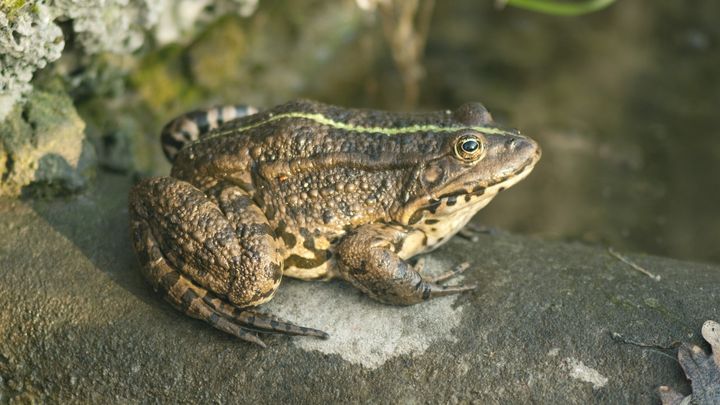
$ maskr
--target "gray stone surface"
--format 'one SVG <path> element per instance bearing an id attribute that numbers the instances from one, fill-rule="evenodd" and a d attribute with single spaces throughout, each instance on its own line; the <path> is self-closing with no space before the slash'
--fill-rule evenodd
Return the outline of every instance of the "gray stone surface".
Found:
<path id="1" fill-rule="evenodd" d="M 126 196 L 131 181 L 120 176 L 102 175 L 95 188 L 73 198 L 28 202 L 0 199 L 0 402 L 40 400 L 56 403 L 200 402 L 279 403 L 299 402 L 504 403 L 558 402 L 563 403 L 658 403 L 657 386 L 667 384 L 686 394 L 690 389 L 676 360 L 675 342 L 687 341 L 705 346 L 698 332 L 705 319 L 719 319 L 720 267 L 631 254 L 629 259 L 662 277 L 659 282 L 637 272 L 602 249 L 575 244 L 540 241 L 507 234 L 484 235 L 475 243 L 456 238 L 431 256 L 430 266 L 436 268 L 469 258 L 474 264 L 464 280 L 481 284 L 479 291 L 409 308 L 391 308 L 370 301 L 342 282 L 317 283 L 286 280 L 269 308 L 289 318 L 329 331 L 333 337 L 326 341 L 279 336 L 264 337 L 269 349 L 252 346 L 178 313 L 153 294 L 140 275 L 128 238 Z"/>

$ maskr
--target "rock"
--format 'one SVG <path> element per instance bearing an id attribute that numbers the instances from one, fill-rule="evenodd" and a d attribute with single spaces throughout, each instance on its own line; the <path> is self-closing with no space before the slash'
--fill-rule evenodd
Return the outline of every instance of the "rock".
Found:
<path id="1" fill-rule="evenodd" d="M 26 104 L 16 106 L 6 121 L 0 125 L 0 195 L 19 195 L 23 193 L 53 195 L 79 191 L 94 174 L 95 162 L 95 155 L 91 146 L 85 139 L 84 131 L 85 125 L 78 115 L 69 97 L 56 82 L 43 89 L 36 89 L 29 95 Z"/>
<path id="2" fill-rule="evenodd" d="M 345 283 L 284 280 L 278 294 L 265 309 L 332 334 L 328 341 L 280 336 L 264 337 L 268 349 L 247 344 L 177 312 L 156 295 L 142 278 L 129 242 L 126 205 L 129 179 L 102 173 L 93 188 L 73 198 L 24 202 L 0 198 L 0 398 L 46 402 L 143 402 L 151 398 L 159 402 L 282 403 L 296 402 L 469 403 L 659 403 L 657 387 L 665 383 L 687 395 L 691 389 L 678 364 L 674 342 L 687 341 L 703 345 L 698 329 L 706 319 L 719 319 L 720 267 L 640 255 L 624 255 L 628 260 L 661 277 L 657 282 L 602 249 L 578 244 L 542 241 L 509 234 L 480 235 L 476 243 L 457 238 L 429 256 L 428 264 L 435 272 L 466 259 L 475 265 L 464 273 L 465 282 L 480 284 L 478 291 L 410 307 L 392 307 L 375 303 Z"/>
<path id="3" fill-rule="evenodd" d="M 135 92 L 150 111 L 157 115 L 166 114 L 179 104 L 184 105 L 198 102 L 199 96 L 197 91 L 184 73 L 183 66 L 179 63 L 183 56 L 183 48 L 177 45 L 169 45 L 158 51 L 145 56 L 137 69 L 130 76 L 130 81 Z"/>
<path id="4" fill-rule="evenodd" d="M 163 10 L 164 1 L 134 0 L 63 0 L 54 2 L 54 12 L 58 17 L 67 18 L 72 22 L 72 29 L 85 52 L 92 54 L 103 52 L 122 53 L 130 53 L 138 49 L 144 43 L 145 31 L 156 25 Z"/>
<path id="5" fill-rule="evenodd" d="M 200 88 L 218 89 L 229 86 L 236 86 L 244 82 L 246 83 L 252 80 L 252 76 L 241 68 L 247 55 L 247 39 L 242 27 L 241 19 L 236 16 L 229 16 L 212 25 L 196 39 L 186 52 L 194 84 Z"/>
<path id="6" fill-rule="evenodd" d="M 60 0 L 47 5 L 37 1 L 14 1 L 0 6 L 0 87 L 3 91 L 0 97 L 0 121 L 7 117 L 13 106 L 32 90 L 31 80 L 36 72 L 59 59 L 65 47 L 65 41 L 58 21 L 69 21 L 68 29 L 72 29 L 76 55 L 79 64 L 92 64 L 92 58 L 81 57 L 106 52 L 121 54 L 129 54 L 137 50 L 143 43 L 147 30 L 156 25 L 166 3 L 145 0 Z"/>
<path id="7" fill-rule="evenodd" d="M 174 1 L 126 0 L 57 0 L 49 3 L 32 0 L 3 1 L 0 5 L 0 106 L 0 122 L 9 114 L 13 106 L 32 90 L 31 80 L 36 72 L 59 59 L 65 48 L 65 40 L 59 23 L 66 22 L 67 32 L 72 32 L 72 48 L 63 64 L 70 65 L 55 70 L 62 73 L 72 72 L 71 83 L 86 82 L 92 78 L 92 74 L 82 74 L 88 68 L 92 71 L 97 59 L 104 59 L 103 53 L 128 56 L 136 52 L 145 44 L 145 39 L 153 34 L 159 42 L 165 44 L 174 41 L 189 40 L 197 28 L 204 26 L 220 16 L 229 13 L 248 16 L 254 12 L 257 6 L 257 0 Z M 99 80 L 95 85 L 102 87 L 106 84 Z M 122 64 L 110 70 L 123 70 Z"/>
<path id="8" fill-rule="evenodd" d="M 165 7 L 158 23 L 154 30 L 154 35 L 157 42 L 162 45 L 177 42 L 182 42 L 192 37 L 195 30 L 224 15 L 230 14 L 248 17 L 254 13 L 258 6 L 258 0 L 177 0 L 164 3 Z"/>
<path id="9" fill-rule="evenodd" d="M 43 3 L 30 5 L 23 1 L 5 2 L 0 6 L 0 90 L 0 123 L 9 114 L 15 104 L 32 88 L 29 83 L 35 71 L 44 67 L 49 63 L 58 59 L 64 47 L 64 41 L 61 29 L 54 23 L 51 9 Z"/>

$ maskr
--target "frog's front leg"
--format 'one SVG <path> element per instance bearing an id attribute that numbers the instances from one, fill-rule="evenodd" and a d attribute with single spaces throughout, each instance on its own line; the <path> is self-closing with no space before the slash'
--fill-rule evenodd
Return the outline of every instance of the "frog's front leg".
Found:
<path id="1" fill-rule="evenodd" d="M 423 279 L 414 266 L 398 256 L 396 249 L 407 235 L 405 231 L 396 227 L 380 224 L 368 224 L 357 229 L 343 238 L 337 247 L 338 265 L 341 276 L 374 299 L 390 304 L 407 305 L 418 303 L 432 298 L 454 294 L 474 289 L 477 287 L 464 285 L 446 286 L 436 284 L 430 280 Z"/>
<path id="2" fill-rule="evenodd" d="M 246 192 L 236 186 L 219 186 L 205 193 L 186 182 L 170 177 L 160 177 L 144 180 L 135 186 L 130 193 L 130 212 L 133 243 L 142 265 L 145 276 L 156 290 L 160 290 L 171 304 L 188 315 L 206 321 L 218 329 L 254 343 L 264 345 L 252 332 L 279 333 L 328 337 L 324 332 L 298 326 L 278 318 L 248 308 L 269 300 L 280 283 L 282 272 L 282 259 L 266 218 Z"/>

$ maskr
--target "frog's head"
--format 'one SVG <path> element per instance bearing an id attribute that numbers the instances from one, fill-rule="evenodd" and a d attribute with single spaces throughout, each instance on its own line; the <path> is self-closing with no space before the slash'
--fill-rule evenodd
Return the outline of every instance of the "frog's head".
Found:
<path id="1" fill-rule="evenodd" d="M 452 114 L 459 129 L 439 132 L 440 151 L 418 167 L 412 193 L 403 211 L 401 222 L 407 225 L 446 236 L 460 229 L 475 213 L 486 205 L 501 191 L 513 186 L 528 175 L 541 156 L 541 150 L 536 142 L 518 132 L 501 129 L 494 125 L 491 117 L 481 104 L 465 104 Z"/>

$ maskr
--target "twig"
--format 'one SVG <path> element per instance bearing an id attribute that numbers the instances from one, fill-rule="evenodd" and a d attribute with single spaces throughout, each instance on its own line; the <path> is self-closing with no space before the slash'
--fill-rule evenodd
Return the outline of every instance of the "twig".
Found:
<path id="1" fill-rule="evenodd" d="M 613 340 L 624 344 L 628 344 L 639 347 L 651 349 L 676 361 L 677 361 L 676 357 L 669 354 L 665 351 L 670 351 L 675 349 L 680 346 L 680 342 L 673 342 L 668 346 L 664 346 L 657 344 L 650 344 L 644 343 L 628 338 L 621 334 L 617 332 L 610 332 L 611 338 Z"/>
<path id="2" fill-rule="evenodd" d="M 636 264 L 620 254 L 615 251 L 610 247 L 608 247 L 608 253 L 622 262 L 628 265 L 635 270 L 647 276 L 656 281 L 661 281 L 661 276 L 652 273 L 640 266 Z"/>
<path id="3" fill-rule="evenodd" d="M 403 81 L 405 108 L 415 107 L 419 98 L 420 88 L 420 82 L 425 73 L 422 63 L 422 58 L 430 27 L 434 5 L 434 0 L 392 0 L 379 2 L 379 7 L 384 34 L 389 45 L 393 59 Z"/>
<path id="4" fill-rule="evenodd" d="M 612 339 L 619 342 L 647 348 L 653 348 L 661 350 L 671 350 L 675 349 L 680 346 L 681 342 L 674 342 L 669 345 L 663 346 L 664 345 L 643 343 L 629 338 L 617 332 L 610 332 Z"/>

